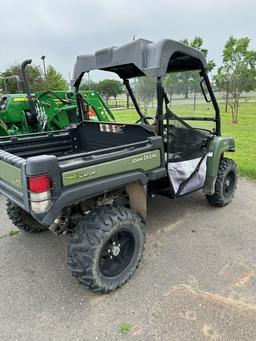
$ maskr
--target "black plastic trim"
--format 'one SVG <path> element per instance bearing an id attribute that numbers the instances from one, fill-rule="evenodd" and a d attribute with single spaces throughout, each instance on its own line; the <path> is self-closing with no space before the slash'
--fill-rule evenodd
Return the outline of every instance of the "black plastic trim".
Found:
<path id="1" fill-rule="evenodd" d="M 74 186 L 63 191 L 61 195 L 57 199 L 50 208 L 48 212 L 41 214 L 36 214 L 31 212 L 32 216 L 36 219 L 41 223 L 45 225 L 49 225 L 53 223 L 55 219 L 59 216 L 64 208 L 78 202 L 97 196 L 106 191 L 115 189 L 126 185 L 133 182 L 139 181 L 142 185 L 146 185 L 148 181 L 147 177 L 144 173 L 138 172 L 133 172 L 120 175 L 116 176 L 112 176 L 109 178 L 103 178 L 98 181 L 94 181 L 87 183 Z"/>

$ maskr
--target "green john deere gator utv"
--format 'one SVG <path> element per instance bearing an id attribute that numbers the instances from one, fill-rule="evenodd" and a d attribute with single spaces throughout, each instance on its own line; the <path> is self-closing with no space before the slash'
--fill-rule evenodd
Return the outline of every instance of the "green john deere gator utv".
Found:
<path id="1" fill-rule="evenodd" d="M 21 81 L 19 77 L 15 75 L 5 78 L 4 83 L 5 93 L 0 98 L 0 136 L 26 134 L 32 132 L 37 132 L 59 130 L 79 123 L 85 119 L 95 120 L 108 122 L 109 121 L 115 121 L 114 116 L 100 95 L 97 91 L 86 91 L 82 93 L 76 93 L 64 91 L 42 91 L 31 94 L 28 79 L 26 72 L 26 66 L 30 64 L 33 60 L 27 60 L 22 63 L 21 68 L 26 94 L 21 93 Z M 18 94 L 8 94 L 8 84 L 10 80 L 15 80 L 17 84 Z M 81 97 L 81 115 L 78 114 L 77 105 L 77 97 Z"/>
<path id="2" fill-rule="evenodd" d="M 106 292 L 120 287 L 129 280 L 142 259 L 147 211 L 147 199 L 152 194 L 166 195 L 170 198 L 178 198 L 201 189 L 212 206 L 223 207 L 231 202 L 235 193 L 237 181 L 237 170 L 235 162 L 225 156 L 235 151 L 234 138 L 221 136 L 221 126 L 220 111 L 207 74 L 207 63 L 204 55 L 197 50 L 181 43 L 168 39 L 155 42 L 139 39 L 122 46 L 103 49 L 91 55 L 79 55 L 74 68 L 73 83 L 77 94 L 85 72 L 97 69 L 116 73 L 123 81 L 138 113 L 139 121 L 134 124 L 111 122 L 99 122 L 86 120 L 74 128 L 57 131 L 0 138 L 0 191 L 8 198 L 7 213 L 12 222 L 20 229 L 26 232 L 38 232 L 50 229 L 59 233 L 72 232 L 68 250 L 68 261 L 72 275 L 88 289 L 98 292 Z M 214 114 L 208 116 L 192 114 L 181 117 L 171 110 L 163 83 L 166 73 L 187 72 L 195 71 L 206 100 L 213 104 Z M 130 78 L 143 76 L 153 77 L 156 83 L 157 105 L 155 116 L 146 118 L 140 108 L 129 82 Z M 211 131 L 199 125 L 203 123 L 212 123 L 214 127 Z M 77 104 L 80 115 L 82 110 L 81 98 L 77 98 Z"/>

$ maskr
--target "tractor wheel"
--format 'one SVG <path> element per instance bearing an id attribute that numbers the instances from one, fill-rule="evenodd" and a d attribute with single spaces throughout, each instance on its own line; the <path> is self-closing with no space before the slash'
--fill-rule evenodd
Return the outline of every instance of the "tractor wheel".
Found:
<path id="1" fill-rule="evenodd" d="M 205 195 L 209 203 L 214 206 L 222 207 L 230 203 L 234 196 L 235 191 L 237 186 L 237 167 L 235 161 L 227 158 L 224 158 L 220 161 L 218 173 L 215 185 L 215 190 L 214 194 L 210 195 Z"/>
<path id="2" fill-rule="evenodd" d="M 136 214 L 127 208 L 123 207 L 106 206 L 95 209 L 89 216 L 79 222 L 76 226 L 68 249 L 69 265 L 73 276 L 88 289 L 97 292 L 106 292 L 114 290 L 128 281 L 138 266 L 142 257 L 144 245 L 144 236 L 142 219 Z"/>
<path id="3" fill-rule="evenodd" d="M 24 210 L 12 202 L 11 201 L 7 201 L 7 207 L 6 211 L 8 216 L 12 222 L 17 228 L 26 232 L 40 232 L 48 230 L 49 229 L 45 226 L 41 224 L 28 213 Z"/>

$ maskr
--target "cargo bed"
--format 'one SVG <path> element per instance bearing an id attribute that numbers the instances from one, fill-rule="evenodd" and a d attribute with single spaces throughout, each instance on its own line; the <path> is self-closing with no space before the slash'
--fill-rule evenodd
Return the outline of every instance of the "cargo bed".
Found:
<path id="1" fill-rule="evenodd" d="M 85 122 L 76 128 L 56 132 L 40 133 L 0 139 L 0 160 L 1 164 L 0 181 L 0 191 L 10 199 L 31 214 L 39 221 L 46 225 L 50 225 L 61 212 L 63 208 L 77 201 L 84 200 L 104 192 L 138 180 L 145 185 L 149 181 L 165 176 L 165 169 L 161 137 L 156 136 L 152 128 L 145 126 L 113 123 Z M 51 205 L 45 213 L 36 213 L 31 210 L 28 178 L 48 174 L 52 181 L 51 196 Z"/>
<path id="2" fill-rule="evenodd" d="M 148 137 L 156 135 L 151 129 L 136 125 L 128 125 L 113 123 L 108 124 L 96 122 L 85 122 L 76 128 L 66 130 L 43 133 L 37 133 L 10 137 L 0 138 L 0 148 L 19 157 L 26 158 L 39 155 L 54 155 L 58 157 L 65 157 L 73 154 L 94 152 L 96 151 L 105 149 L 109 151 L 113 147 L 120 147 L 124 145 L 131 144 L 138 142 L 145 141 Z"/>

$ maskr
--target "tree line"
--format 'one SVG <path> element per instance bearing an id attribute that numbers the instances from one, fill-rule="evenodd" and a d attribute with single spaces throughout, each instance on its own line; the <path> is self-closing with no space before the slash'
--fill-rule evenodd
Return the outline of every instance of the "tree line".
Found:
<path id="1" fill-rule="evenodd" d="M 40 65 L 29 65 L 27 68 L 27 73 L 30 85 L 31 91 L 34 92 L 38 91 L 55 90 L 64 90 L 68 88 L 68 84 L 61 73 L 56 70 L 52 65 L 48 65 L 46 69 L 45 75 Z M 15 75 L 19 77 L 21 81 L 21 87 L 22 91 L 25 91 L 23 81 L 22 83 L 21 64 L 14 64 L 7 68 L 7 69 L 0 73 L 0 92 L 5 90 L 4 81 L 6 77 Z M 15 81 L 9 81 L 8 84 L 8 93 L 17 93 L 18 89 L 17 85 Z"/>
<path id="2" fill-rule="evenodd" d="M 256 50 L 252 50 L 249 48 L 250 40 L 248 37 L 236 38 L 231 36 L 225 44 L 223 52 L 223 59 L 222 66 L 217 71 L 213 78 L 215 81 L 218 88 L 226 92 L 228 103 L 231 109 L 232 119 L 233 123 L 237 123 L 238 119 L 239 106 L 242 93 L 245 92 L 247 93 L 256 89 Z"/>
<path id="3" fill-rule="evenodd" d="M 243 92 L 249 92 L 256 89 L 256 51 L 249 48 L 250 40 L 248 37 L 236 38 L 231 36 L 227 41 L 224 47 L 222 55 L 222 65 L 214 72 L 216 65 L 213 60 L 208 60 L 208 70 L 213 73 L 212 80 L 217 90 L 225 92 L 228 105 L 231 109 L 232 121 L 237 124 L 240 100 Z M 48 90 L 63 90 L 68 89 L 68 84 L 61 73 L 56 70 L 52 65 L 48 65 L 45 75 L 39 65 L 30 65 L 28 68 L 28 76 L 32 92 Z M 183 72 L 171 73 L 166 76 L 164 82 L 167 93 L 171 98 L 174 95 L 180 95 L 186 98 L 200 90 L 199 79 L 200 79 L 199 72 Z M 98 82 L 90 81 L 84 81 L 81 85 L 80 90 L 93 90 L 98 91 L 107 99 L 114 96 L 115 100 L 119 94 L 124 94 L 125 90 L 121 82 L 113 79 L 105 79 Z M 144 102 L 144 107 L 147 108 L 150 102 L 154 100 L 156 91 L 155 88 L 155 80 L 145 77 L 141 77 L 134 80 L 132 84 L 133 90 L 140 100 Z M 4 86 L 4 78 L 13 75 L 18 75 L 21 79 L 21 74 L 20 65 L 15 64 L 0 73 L 0 93 Z M 204 47 L 204 42 L 202 38 L 197 36 L 191 42 L 184 38 L 181 42 L 199 50 L 208 58 L 208 49 Z M 14 82 L 10 82 L 8 92 L 17 92 L 17 88 Z"/>
<path id="4" fill-rule="evenodd" d="M 238 120 L 239 106 L 242 94 L 247 93 L 256 89 L 256 50 L 249 49 L 250 40 L 248 37 L 236 38 L 231 36 L 227 41 L 224 47 L 222 55 L 222 65 L 216 71 L 212 78 L 212 85 L 216 91 L 221 91 L 225 93 L 226 100 L 231 110 L 232 122 L 237 124 Z M 183 95 L 185 99 L 191 94 L 200 92 L 200 76 L 198 72 L 190 71 L 192 72 L 183 72 L 171 73 L 166 76 L 164 81 L 167 94 L 172 98 L 173 95 Z M 145 108 L 151 100 L 152 101 L 155 95 L 154 89 L 155 85 L 155 81 L 142 77 L 136 83 L 138 93 L 144 101 Z M 209 51 L 203 45 L 203 39 L 200 37 L 196 37 L 190 42 L 186 39 L 181 40 L 181 42 L 199 50 L 207 57 Z M 208 70 L 213 73 L 216 66 L 214 60 L 208 60 Z"/>
<path id="5" fill-rule="evenodd" d="M 124 92 L 124 88 L 122 82 L 112 79 L 105 79 L 98 82 L 90 81 L 85 81 L 80 85 L 80 89 L 81 91 L 86 90 L 92 90 L 100 92 L 107 100 L 111 97 L 113 97 L 116 99 L 119 94 L 123 94 Z"/>

